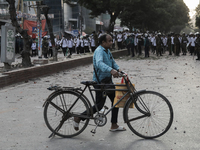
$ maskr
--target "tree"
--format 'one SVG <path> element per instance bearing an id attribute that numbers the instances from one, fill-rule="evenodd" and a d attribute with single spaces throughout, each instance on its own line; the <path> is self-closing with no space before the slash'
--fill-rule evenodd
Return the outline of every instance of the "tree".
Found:
<path id="1" fill-rule="evenodd" d="M 196 7 L 195 12 L 196 10 L 196 21 L 195 25 L 199 28 L 200 28 L 200 4 Z"/>
<path id="2" fill-rule="evenodd" d="M 138 28 L 142 28 L 144 30 L 158 30 L 167 32 L 168 31 L 174 26 L 178 25 L 180 27 L 185 27 L 185 24 L 187 24 L 189 20 L 189 10 L 188 8 L 183 1 L 184 0 L 175 0 L 177 1 L 171 0 L 143 0 L 134 3 L 127 6 L 126 10 L 121 13 L 119 17 L 121 19 L 122 25 L 126 25 L 130 28 L 134 27 Z"/>
<path id="3" fill-rule="evenodd" d="M 32 66 L 31 60 L 30 57 L 30 49 L 31 39 L 27 32 L 27 30 L 23 30 L 18 23 L 16 18 L 17 14 L 16 16 L 15 0 L 6 0 L 9 4 L 9 8 L 10 18 L 13 26 L 15 27 L 17 32 L 20 33 L 23 38 L 24 42 L 23 51 L 21 52 L 22 60 L 22 66 L 24 67 L 28 67 Z"/>
<path id="4" fill-rule="evenodd" d="M 42 7 L 42 10 L 44 14 L 46 19 L 49 32 L 50 36 L 50 39 L 52 44 L 53 58 L 54 61 L 57 61 L 57 51 L 55 47 L 55 42 L 54 38 L 52 25 L 49 18 L 48 17 L 48 13 L 50 8 L 47 6 L 46 7 Z"/>
<path id="5" fill-rule="evenodd" d="M 96 17 L 102 14 L 103 13 L 108 13 L 110 16 L 109 31 L 112 32 L 114 28 L 115 22 L 118 16 L 124 11 L 126 7 L 135 2 L 141 1 L 139 0 L 106 0 L 78 0 L 78 3 L 88 9 L 92 11 L 91 12 L 90 14 L 92 18 Z M 64 0 L 64 2 L 69 3 L 73 0 Z"/>

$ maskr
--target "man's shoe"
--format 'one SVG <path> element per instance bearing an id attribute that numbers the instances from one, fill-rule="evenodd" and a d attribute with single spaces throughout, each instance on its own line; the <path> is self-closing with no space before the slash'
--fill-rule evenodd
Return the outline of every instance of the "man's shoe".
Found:
<path id="1" fill-rule="evenodd" d="M 78 131 L 79 129 L 80 118 L 76 117 L 74 117 L 73 124 L 75 130 Z"/>

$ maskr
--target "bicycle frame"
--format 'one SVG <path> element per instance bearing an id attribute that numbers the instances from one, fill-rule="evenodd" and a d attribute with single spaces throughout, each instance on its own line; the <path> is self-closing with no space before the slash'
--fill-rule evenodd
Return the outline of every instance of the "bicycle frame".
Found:
<path id="1" fill-rule="evenodd" d="M 123 109 L 123 115 L 124 121 L 135 134 L 141 137 L 146 138 L 155 138 L 160 136 L 167 132 L 171 125 L 173 120 L 173 112 L 172 107 L 168 99 L 158 92 L 142 90 L 138 92 L 125 74 L 123 77 L 125 83 L 119 84 L 112 84 L 113 88 L 112 89 L 106 88 L 108 84 L 98 84 L 93 81 L 84 81 L 80 83 L 85 85 L 84 89 L 79 88 L 69 87 L 56 87 L 58 86 L 47 88 L 50 90 L 54 90 L 54 92 L 49 95 L 43 106 L 45 106 L 44 113 L 45 122 L 52 133 L 49 137 L 56 135 L 56 134 L 63 137 L 71 137 L 75 136 L 79 134 L 86 128 L 88 124 L 90 119 L 93 119 L 96 126 L 91 132 L 95 134 L 97 127 L 103 127 L 107 122 L 107 116 L 126 96 L 126 102 Z M 93 92 L 101 91 L 106 96 L 106 92 L 113 91 L 123 91 L 123 96 L 109 109 L 104 106 L 105 108 L 104 112 L 99 111 L 98 106 L 95 100 Z M 65 133 L 61 133 L 66 130 L 59 131 L 64 124 L 64 129 L 69 125 L 74 127 L 74 132 Z M 75 129 L 75 116 L 84 124 L 79 131 Z M 154 133 L 154 126 L 156 130 L 158 125 L 157 123 L 161 118 L 165 121 L 163 123 L 164 127 L 160 128 L 159 127 L 160 131 Z M 56 112 L 56 115 L 59 110 L 59 115 L 52 118 L 53 122 L 52 123 L 51 118 L 49 122 L 49 112 L 52 113 L 52 105 Z M 94 105 L 92 107 L 91 103 L 88 99 L 83 93 L 88 89 L 90 94 Z M 115 89 L 114 86 L 123 86 L 127 89 Z M 151 108 L 156 108 L 161 101 L 160 109 L 158 109 L 158 114 L 156 109 L 154 110 Z M 141 127 L 139 123 L 145 123 L 147 126 Z M 166 121 L 165 117 L 163 117 L 167 112 L 166 118 L 169 118 L 169 122 Z M 151 124 L 153 127 L 149 128 L 149 122 L 156 122 Z M 70 100 L 69 105 L 66 101 L 65 98 L 67 98 Z M 152 101 L 153 105 L 149 105 L 148 101 Z M 163 108 L 165 106 L 164 113 L 160 113 Z M 55 124 L 58 118 L 60 119 L 61 114 L 61 120 Z M 93 111 L 93 108 L 97 112 L 96 115 Z M 153 121 L 157 117 L 158 121 Z M 150 134 L 146 130 L 150 130 Z M 133 105 L 135 107 L 129 107 Z M 147 119 L 149 121 L 143 121 Z M 71 131 L 71 128 L 68 129 Z M 151 132 L 151 128 L 153 129 Z"/>
<path id="2" fill-rule="evenodd" d="M 125 82 L 125 84 L 113 84 L 113 86 L 124 86 L 128 88 L 126 89 L 118 89 L 112 88 L 114 89 L 110 89 L 98 88 L 100 89 L 91 88 L 92 85 L 88 84 L 86 84 L 83 90 L 80 88 L 74 88 L 66 87 L 67 89 L 79 92 L 79 93 L 79 97 L 75 100 L 74 104 L 70 107 L 66 113 L 70 112 L 73 107 L 79 99 L 79 98 L 83 96 L 87 99 L 87 97 L 83 94 L 86 90 L 88 88 L 90 94 L 93 102 L 98 114 L 100 110 L 98 108 L 94 97 L 92 91 L 101 91 L 107 93 L 105 92 L 112 91 L 121 91 L 126 92 L 117 102 L 117 103 L 110 108 L 104 115 L 107 116 L 114 107 L 120 103 L 124 98 L 125 97 L 129 94 L 130 95 L 128 99 L 126 100 L 132 99 L 134 104 L 136 104 L 136 97 L 138 98 L 137 94 L 136 96 L 137 91 L 136 90 L 132 85 L 131 81 L 127 78 L 123 77 Z M 73 114 L 73 116 L 82 118 L 87 119 L 94 119 L 93 114 L 94 116 L 93 111 L 90 103 L 89 107 L 90 106 L 91 115 L 90 116 L 84 115 L 77 115 Z M 144 103 L 143 102 L 144 107 L 146 110 L 146 112 L 142 111 L 139 111 L 144 115 L 137 119 L 143 118 L 141 117 L 146 117 L 149 111 L 147 107 L 146 107 Z M 103 87 L 111 84 L 95 84 L 96 86 Z M 80 92 L 78 91 L 82 91 Z"/>

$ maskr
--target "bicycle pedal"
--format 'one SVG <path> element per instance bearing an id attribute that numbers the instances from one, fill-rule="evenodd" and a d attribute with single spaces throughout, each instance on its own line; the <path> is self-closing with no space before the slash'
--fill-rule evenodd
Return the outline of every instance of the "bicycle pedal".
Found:
<path id="1" fill-rule="evenodd" d="M 92 128 L 91 133 L 95 134 L 97 132 L 93 129 Z"/>
<path id="2" fill-rule="evenodd" d="M 110 109 L 106 106 L 104 106 L 105 109 Z"/>

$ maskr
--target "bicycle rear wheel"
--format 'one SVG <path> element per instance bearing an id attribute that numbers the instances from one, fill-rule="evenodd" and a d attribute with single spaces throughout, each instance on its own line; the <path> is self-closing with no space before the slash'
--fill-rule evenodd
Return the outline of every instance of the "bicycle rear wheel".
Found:
<path id="1" fill-rule="evenodd" d="M 74 116 L 78 116 L 82 114 L 84 112 L 85 115 L 89 116 L 89 111 L 90 113 L 89 107 L 86 101 L 83 97 L 80 97 L 78 101 L 75 103 L 80 94 L 76 92 L 72 91 L 59 91 L 61 92 L 56 92 L 47 99 L 47 102 L 44 108 L 44 119 L 47 126 L 54 134 L 62 137 L 66 137 L 69 138 L 77 135 L 84 131 L 84 130 L 87 126 L 89 121 L 89 119 L 85 119 L 80 121 L 79 125 L 79 129 L 77 132 L 74 128 L 73 124 L 73 120 Z M 73 105 L 74 105 L 71 110 L 67 114 L 67 110 Z"/>
<path id="2" fill-rule="evenodd" d="M 124 117 L 127 124 L 131 131 L 135 133 L 137 135 L 143 138 L 149 139 L 156 138 L 163 135 L 164 134 L 168 131 L 172 124 L 173 120 L 173 110 L 171 105 L 167 98 L 162 95 L 159 93 L 152 91 L 140 91 L 142 92 L 137 92 L 134 96 L 136 100 L 136 102 L 134 105 L 134 109 L 129 107 L 133 104 L 133 100 L 131 99 L 128 101 L 124 109 Z"/>

